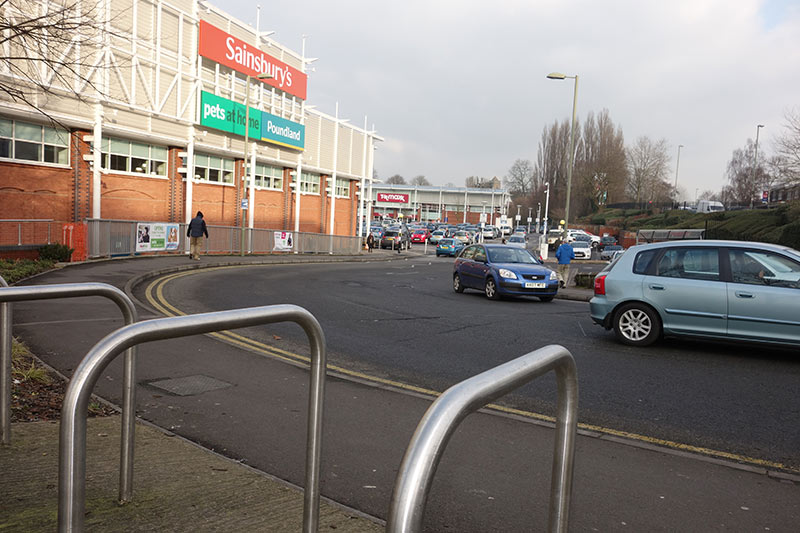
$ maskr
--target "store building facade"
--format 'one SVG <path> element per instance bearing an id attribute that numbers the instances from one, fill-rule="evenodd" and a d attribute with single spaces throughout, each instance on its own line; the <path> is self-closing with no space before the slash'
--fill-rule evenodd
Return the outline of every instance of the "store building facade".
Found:
<path id="1" fill-rule="evenodd" d="M 501 215 L 506 215 L 511 201 L 510 195 L 506 189 L 399 185 L 390 185 L 378 183 L 372 185 L 370 196 L 372 218 L 386 217 L 396 219 L 402 218 L 421 222 L 462 223 L 478 224 L 481 220 L 481 214 L 486 214 L 485 220 L 487 224 L 494 224 Z"/>
<path id="2" fill-rule="evenodd" d="M 355 237 L 366 206 L 359 199 L 372 177 L 374 145 L 382 139 L 367 129 L 344 122 L 336 113 L 328 114 L 307 107 L 309 57 L 286 48 L 255 29 L 209 4 L 196 1 L 107 0 L 91 15 L 107 26 L 91 51 L 84 45 L 51 51 L 61 59 L 74 57 L 82 79 L 63 72 L 52 76 L 51 91 L 34 94 L 32 100 L 42 112 L 0 94 L 0 203 L 5 221 L 50 220 L 73 224 L 92 219 L 187 223 L 199 209 L 209 224 L 234 227 L 263 228 Z M 11 68 L 0 74 L 6 82 L 26 84 Z M 46 10 L 47 2 L 32 1 L 31 10 Z M 8 57 L 22 43 L 6 44 Z"/>

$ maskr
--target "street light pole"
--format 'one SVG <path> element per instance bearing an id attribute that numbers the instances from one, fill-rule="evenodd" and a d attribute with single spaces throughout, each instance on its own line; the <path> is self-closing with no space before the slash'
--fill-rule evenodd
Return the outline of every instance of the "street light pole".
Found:
<path id="1" fill-rule="evenodd" d="M 569 220 L 570 201 L 571 193 L 571 184 L 574 165 L 574 146 L 575 128 L 578 85 L 579 78 L 578 75 L 570 76 L 561 73 L 556 72 L 546 75 L 548 79 L 562 80 L 567 78 L 575 80 L 574 85 L 574 91 L 572 115 L 572 119 L 570 127 L 570 142 L 569 165 L 567 171 L 567 182 L 566 201 L 563 231 L 565 235 L 568 228 Z"/>
<path id="2" fill-rule="evenodd" d="M 677 157 L 676 167 L 675 178 L 675 183 L 674 187 L 677 195 L 677 191 L 678 175 L 679 169 L 680 155 L 681 149 L 685 146 L 681 144 L 681 145 L 678 146 Z"/>
<path id="3" fill-rule="evenodd" d="M 248 176 L 248 167 L 249 121 L 249 112 L 250 108 L 249 103 L 251 75 L 246 75 L 245 100 L 245 105 L 246 109 L 245 114 L 244 154 L 244 161 L 243 176 L 240 182 L 242 184 L 240 197 L 241 229 L 240 256 L 244 256 L 245 234 L 245 225 L 244 218 L 245 214 L 244 201 L 246 190 L 244 186 L 248 177 L 251 178 L 250 189 L 254 190 L 253 176 Z M 260 80 L 273 78 L 270 74 L 263 73 L 256 76 Z M 251 200 L 253 195 L 248 195 L 248 204 L 247 208 L 252 212 L 252 206 L 249 205 L 249 200 Z"/>
<path id="4" fill-rule="evenodd" d="M 755 143 L 755 147 L 753 167 L 751 177 L 751 181 L 755 187 L 756 171 L 757 164 L 758 146 L 760 129 L 765 126 L 762 124 L 757 124 L 757 133 Z M 753 208 L 753 195 L 751 192 L 751 203 L 750 207 Z"/>

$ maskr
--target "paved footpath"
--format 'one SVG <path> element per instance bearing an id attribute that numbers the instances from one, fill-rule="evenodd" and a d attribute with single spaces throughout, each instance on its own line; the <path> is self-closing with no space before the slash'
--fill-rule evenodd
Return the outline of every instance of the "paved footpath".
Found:
<path id="1" fill-rule="evenodd" d="M 143 421 L 137 424 L 133 502 L 122 507 L 115 503 L 118 482 L 119 416 L 90 420 L 88 433 L 86 526 L 89 531 L 299 531 L 302 513 L 302 473 L 307 370 L 259 356 L 250 366 L 240 349 L 205 336 L 183 338 L 179 344 L 148 343 L 141 352 L 137 375 L 138 412 L 142 420 L 174 412 L 173 422 L 159 429 Z M 800 476 L 635 443 L 616 437 L 581 431 L 577 439 L 570 531 L 797 531 L 800 523 Z M 545 529 L 553 435 L 550 426 L 508 416 L 482 412 L 468 417 L 454 436 L 438 470 L 426 514 L 425 531 L 536 531 Z M 323 450 L 321 531 L 377 531 L 386 517 L 392 484 L 406 444 L 431 399 L 338 378 L 328 379 Z M 57 423 L 25 423 L 12 426 L 12 445 L 0 447 L 0 531 L 51 531 L 56 527 Z M 67 374 L 98 339 L 121 324 L 113 305 L 81 302 L 14 303 L 14 331 L 50 364 Z M 32 279 L 26 285 L 92 281 L 105 282 L 127 290 L 154 275 L 221 264 L 321 261 L 396 260 L 396 254 L 375 252 L 354 257 L 321 256 L 208 257 L 197 263 L 177 256 L 104 261 L 72 266 Z M 164 398 L 142 384 L 151 379 L 183 375 L 189 371 L 236 383 L 236 391 L 211 392 L 188 398 Z M 97 388 L 99 395 L 119 403 L 119 369 L 112 366 Z M 256 402 L 283 406 L 253 420 L 245 407 Z M 236 420 L 215 410 L 214 401 L 240 401 Z M 587 300 L 587 290 L 567 289 L 562 296 Z M 252 441 L 264 444 L 245 462 L 244 451 Z M 142 306 L 139 319 L 154 318 L 152 311 Z M 172 357 L 182 374 L 161 362 Z M 256 374 L 256 368 L 267 367 L 267 378 Z M 197 356 L 211 350 L 212 359 Z M 209 448 L 219 450 L 238 461 L 220 455 Z"/>

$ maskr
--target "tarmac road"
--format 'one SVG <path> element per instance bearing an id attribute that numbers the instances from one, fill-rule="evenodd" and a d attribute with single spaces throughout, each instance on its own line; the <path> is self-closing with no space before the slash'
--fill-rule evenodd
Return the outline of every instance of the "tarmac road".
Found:
<path id="1" fill-rule="evenodd" d="M 304 369 L 203 336 L 140 345 L 137 375 L 139 415 L 186 437 L 291 482 L 302 483 L 305 406 L 308 375 Z M 796 477 L 759 468 L 741 467 L 626 441 L 584 431 L 577 444 L 571 519 L 572 530 L 687 531 L 691 530 L 792 531 L 800 520 L 800 493 Z M 542 528 L 546 522 L 552 433 L 547 427 L 505 416 L 478 414 L 468 418 L 454 436 L 438 470 L 426 513 L 426 531 L 521 531 Z M 406 443 L 430 399 L 333 377 L 327 388 L 322 494 L 377 517 L 386 517 L 391 486 Z M 70 302 L 14 304 L 15 331 L 51 364 L 68 373 L 97 339 L 122 323 L 113 305 L 84 298 Z M 169 257 L 109 262 L 73 267 L 36 279 L 34 283 L 77 281 L 106 281 L 122 287 L 135 276 L 186 266 L 188 259 Z M 171 395 L 153 385 L 162 379 L 197 375 L 210 377 L 224 384 L 221 388 L 187 396 Z M 104 396 L 119 401 L 120 365 L 113 365 L 97 387 Z M 187 298 L 180 303 L 190 309 L 204 300 Z M 265 279 L 250 280 L 251 293 Z M 211 290 L 212 285 L 199 283 L 198 291 Z M 154 316 L 143 307 L 141 319 Z"/>

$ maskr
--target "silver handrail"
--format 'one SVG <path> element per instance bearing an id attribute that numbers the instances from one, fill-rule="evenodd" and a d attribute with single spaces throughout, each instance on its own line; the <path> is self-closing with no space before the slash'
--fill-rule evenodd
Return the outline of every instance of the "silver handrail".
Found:
<path id="1" fill-rule="evenodd" d="M 311 347 L 311 367 L 308 415 L 303 530 L 307 532 L 317 531 L 319 518 L 319 477 L 321 450 L 323 401 L 325 380 L 326 356 L 324 334 L 317 320 L 306 309 L 293 305 L 273 305 L 259 307 L 149 320 L 126 326 L 108 335 L 92 348 L 77 367 L 65 393 L 60 430 L 59 457 L 59 498 L 58 523 L 60 532 L 77 532 L 83 529 L 85 497 L 86 443 L 86 412 L 92 389 L 108 364 L 127 348 L 146 342 L 291 320 L 300 325 L 308 336 Z"/>
<path id="2" fill-rule="evenodd" d="M 12 335 L 10 302 L 93 296 L 101 296 L 112 300 L 121 310 L 125 324 L 129 325 L 137 322 L 137 314 L 134 304 L 124 292 L 114 286 L 103 283 L 88 282 L 84 283 L 59 284 L 36 286 L 20 286 L 0 288 L 0 305 L 8 306 L 8 326 L 0 328 L 0 344 L 9 346 L 8 366 L 3 362 L 1 382 L 8 383 L 8 388 L 3 391 L 3 439 L 10 442 L 11 340 Z M 120 503 L 131 501 L 133 494 L 133 454 L 135 433 L 135 348 L 131 347 L 126 353 L 124 360 L 122 417 L 119 496 Z M 8 426 L 5 425 L 5 416 L 8 416 Z"/>
<path id="3" fill-rule="evenodd" d="M 2 302 L 0 306 L 0 443 L 7 446 L 11 441 L 11 417 L 12 369 L 12 341 L 11 326 L 12 320 L 10 303 Z M 0 287 L 8 287 L 7 282 L 0 275 Z"/>
<path id="4" fill-rule="evenodd" d="M 550 370 L 555 370 L 558 384 L 558 400 L 554 457 L 552 472 L 548 531 L 567 532 L 569 503 L 570 503 L 577 415 L 578 389 L 576 368 L 572 354 L 562 346 L 550 345 L 534 351 L 454 385 L 442 394 L 428 409 L 417 427 L 403 458 L 393 491 L 386 531 L 393 533 L 422 531 L 423 516 L 427 499 L 436 469 L 449 440 L 459 424 L 467 415 Z"/>

